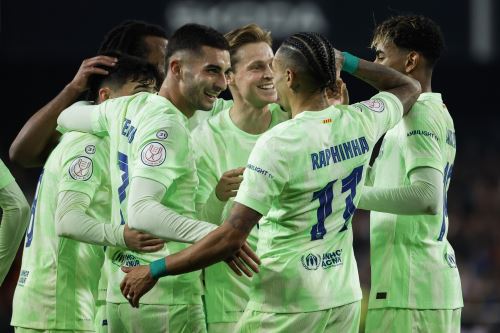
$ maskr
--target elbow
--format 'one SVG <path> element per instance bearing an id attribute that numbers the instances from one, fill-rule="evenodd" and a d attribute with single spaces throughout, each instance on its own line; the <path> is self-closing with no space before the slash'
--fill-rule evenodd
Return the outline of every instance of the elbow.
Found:
<path id="1" fill-rule="evenodd" d="M 440 209 L 440 207 L 437 202 L 434 201 L 434 202 L 427 203 L 424 210 L 424 214 L 427 215 L 436 215 L 439 213 Z"/>

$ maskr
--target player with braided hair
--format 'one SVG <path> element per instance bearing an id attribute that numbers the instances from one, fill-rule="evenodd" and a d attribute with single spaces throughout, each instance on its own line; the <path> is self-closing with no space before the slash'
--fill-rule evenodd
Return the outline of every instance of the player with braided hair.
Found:
<path id="1" fill-rule="evenodd" d="M 362 60 L 349 54 L 337 52 L 325 37 L 314 33 L 298 33 L 288 38 L 278 50 L 273 60 L 273 82 L 282 105 L 291 115 L 292 119 L 275 126 L 260 137 L 250 155 L 230 216 L 221 226 L 187 249 L 156 261 L 150 266 L 140 266 L 131 270 L 122 282 L 122 293 L 135 295 L 131 302 L 135 307 L 138 299 L 155 284 L 159 276 L 180 274 L 205 267 L 230 256 L 240 248 L 254 226 L 259 223 L 257 252 L 261 259 L 260 272 L 254 278 L 249 302 L 235 332 L 358 332 L 361 292 L 352 245 L 352 232 L 350 222 L 363 188 L 363 182 L 373 146 L 386 131 L 396 125 L 416 100 L 421 89 L 418 82 L 387 67 Z M 337 80 L 337 66 L 370 84 L 381 92 L 369 100 L 347 106 L 329 106 L 324 89 Z"/>

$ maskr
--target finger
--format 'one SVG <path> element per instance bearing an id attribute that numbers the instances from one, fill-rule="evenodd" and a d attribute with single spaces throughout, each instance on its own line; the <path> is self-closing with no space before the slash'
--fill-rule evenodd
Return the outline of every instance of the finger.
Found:
<path id="1" fill-rule="evenodd" d="M 90 66 L 90 67 L 98 65 L 102 65 L 111 66 L 115 65 L 117 63 L 118 59 L 114 57 L 104 56 L 95 56 L 97 57 L 90 58 L 85 62 L 85 66 Z"/>
<path id="2" fill-rule="evenodd" d="M 132 299 L 132 306 L 138 308 L 139 306 L 139 302 L 141 295 L 138 293 L 134 295 Z"/>
<path id="3" fill-rule="evenodd" d="M 254 263 L 256 262 L 245 252 L 246 251 L 240 250 L 237 255 L 246 265 L 246 266 L 250 267 L 251 270 L 257 273 L 259 272 L 259 269 L 258 264 Z"/>
<path id="4" fill-rule="evenodd" d="M 260 259 L 257 255 L 248 244 L 249 243 L 245 242 L 240 250 L 246 253 L 251 259 L 253 261 L 258 265 L 262 264 L 261 263 Z"/>
<path id="5" fill-rule="evenodd" d="M 143 234 L 145 235 L 141 235 L 138 237 L 141 244 L 144 245 L 157 245 L 164 244 L 165 242 L 165 240 L 152 236 L 148 234 Z"/>
<path id="6" fill-rule="evenodd" d="M 240 186 L 241 183 L 236 183 L 232 184 L 228 184 L 225 189 L 227 191 L 231 191 L 238 190 Z"/>
<path id="7" fill-rule="evenodd" d="M 163 242 L 162 244 L 159 245 L 149 246 L 140 247 L 139 250 L 139 251 L 146 252 L 156 252 L 162 250 L 164 246 Z"/>
<path id="8" fill-rule="evenodd" d="M 123 289 L 122 292 L 122 293 L 124 297 L 128 300 L 128 296 L 130 291 L 130 286 L 126 281 Z"/>
<path id="9" fill-rule="evenodd" d="M 229 259 L 231 260 L 227 260 L 226 263 L 238 276 L 242 276 L 242 274 L 238 267 L 235 263 L 233 259 Z"/>
<path id="10" fill-rule="evenodd" d="M 253 274 L 248 268 L 239 258 L 240 257 L 235 257 L 233 261 L 234 261 L 237 266 L 246 276 L 251 277 L 253 276 Z"/>
<path id="11" fill-rule="evenodd" d="M 85 70 L 85 74 L 92 75 L 96 74 L 101 75 L 107 75 L 110 73 L 106 70 L 98 67 L 92 67 Z"/>

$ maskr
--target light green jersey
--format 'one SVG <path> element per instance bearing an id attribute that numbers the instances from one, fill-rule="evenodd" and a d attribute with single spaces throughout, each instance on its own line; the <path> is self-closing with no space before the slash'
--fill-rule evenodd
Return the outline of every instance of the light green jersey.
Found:
<path id="1" fill-rule="evenodd" d="M 232 103 L 227 103 L 221 111 L 207 121 L 200 125 L 192 132 L 193 144 L 196 156 L 196 163 L 200 184 L 196 197 L 197 206 L 206 204 L 209 197 L 214 191 L 217 184 L 223 173 L 229 170 L 246 166 L 250 154 L 260 134 L 256 135 L 245 132 L 238 128 L 231 119 L 229 113 Z M 245 276 L 237 277 L 225 263 L 219 263 L 205 268 L 205 283 L 206 289 L 205 298 L 208 323 L 223 322 L 234 322 L 238 320 L 248 303 L 251 279 Z M 218 217 L 218 221 L 209 221 L 219 225 L 227 218 L 233 205 L 233 201 L 231 197 L 227 202 L 216 205 L 208 205 L 207 209 L 217 210 L 212 214 Z M 268 128 L 271 128 L 287 119 L 288 115 L 275 104 L 271 104 L 268 109 L 271 114 L 271 122 Z M 252 248 L 256 248 L 258 229 L 254 227 L 247 240 Z"/>
<path id="2" fill-rule="evenodd" d="M 463 306 L 460 278 L 457 270 L 454 251 L 446 237 L 448 230 L 448 217 L 446 207 L 446 195 L 452 173 L 456 150 L 455 130 L 452 119 L 439 93 L 423 93 L 405 118 L 394 128 L 386 134 L 380 153 L 373 167 L 374 177 L 374 187 L 387 188 L 410 185 L 409 174 L 413 169 L 420 167 L 431 167 L 443 172 L 444 205 L 438 215 L 397 215 L 371 211 L 371 290 L 369 300 L 369 308 L 392 307 L 422 309 L 455 309 Z"/>
<path id="3" fill-rule="evenodd" d="M 8 169 L 5 165 L 3 161 L 0 158 L 0 190 L 14 181 L 14 179 L 12 175 Z"/>
<path id="4" fill-rule="evenodd" d="M 249 158 L 242 183 L 235 200 L 240 203 L 257 211 L 263 215 L 259 225 L 257 253 L 261 259 L 260 273 L 254 276 L 248 309 L 264 312 L 288 313 L 317 311 L 336 307 L 357 301 L 362 297 L 357 269 L 352 246 L 352 231 L 350 223 L 361 194 L 366 167 L 369 161 L 372 147 L 383 134 L 401 119 L 403 110 L 401 102 L 392 94 L 383 91 L 370 100 L 348 106 L 332 106 L 322 111 L 310 112 L 306 111 L 264 133 L 258 140 Z"/>
<path id="5" fill-rule="evenodd" d="M 94 309 L 100 270 L 104 257 L 102 247 L 88 244 L 56 236 L 55 213 L 59 191 L 74 191 L 87 194 L 92 200 L 86 214 L 100 221 L 110 221 L 109 198 L 110 185 L 104 172 L 108 167 L 108 142 L 89 134 L 71 132 L 63 135 L 61 141 L 48 158 L 40 176 L 31 212 L 31 219 L 27 230 L 21 270 L 13 301 L 13 313 L 11 325 L 28 328 L 49 330 L 93 330 Z"/>
<path id="6" fill-rule="evenodd" d="M 194 115 L 188 119 L 188 127 L 191 132 L 199 125 L 202 124 L 212 117 L 216 115 L 223 110 L 227 108 L 232 106 L 233 102 L 232 100 L 226 100 L 218 98 L 210 111 L 199 110 L 195 111 Z"/>
<path id="7" fill-rule="evenodd" d="M 173 104 L 163 97 L 147 93 L 140 93 L 135 95 L 112 99 L 98 105 L 97 112 L 92 113 L 92 122 L 93 132 L 110 136 L 110 167 L 113 201 L 113 223 L 125 224 L 128 218 L 127 207 L 129 184 L 132 178 L 137 177 L 152 179 L 164 185 L 167 191 L 161 203 L 179 214 L 194 218 L 194 200 L 198 181 L 189 132 L 187 128 L 187 119 Z M 163 250 L 153 253 L 140 253 L 129 250 L 114 248 L 107 248 L 108 280 L 107 302 L 126 303 L 119 286 L 125 274 L 121 270 L 121 266 L 135 266 L 141 264 L 148 264 L 153 261 L 184 249 L 186 244 L 174 242 L 167 242 Z M 200 271 L 176 276 L 169 276 L 159 280 L 153 289 L 141 298 L 141 304 L 201 304 L 202 289 L 200 279 Z"/>

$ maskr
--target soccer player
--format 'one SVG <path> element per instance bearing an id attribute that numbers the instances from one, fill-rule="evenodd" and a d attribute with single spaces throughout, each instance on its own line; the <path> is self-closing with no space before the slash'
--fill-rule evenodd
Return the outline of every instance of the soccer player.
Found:
<path id="1" fill-rule="evenodd" d="M 164 247 L 163 240 L 130 229 L 126 226 L 110 224 L 110 184 L 107 180 L 109 150 L 107 141 L 88 134 L 72 132 L 63 135 L 61 141 L 48 158 L 40 177 L 31 211 L 31 217 L 27 232 L 20 277 L 14 294 L 12 325 L 16 327 L 16 332 L 55 330 L 62 331 L 94 331 L 94 307 L 101 267 L 104 259 L 103 247 L 95 245 L 116 246 L 143 251 L 156 251 Z M 99 93 L 99 100 L 147 91 L 154 91 L 158 77 L 156 68 L 142 59 L 121 56 L 117 65 L 106 69 L 110 74 L 103 79 Z"/>
<path id="2" fill-rule="evenodd" d="M 147 59 L 152 64 L 158 67 L 159 71 L 164 74 L 164 60 L 166 51 L 167 39 L 166 32 L 159 26 L 140 21 L 125 21 L 111 30 L 104 38 L 98 52 L 99 56 L 94 57 L 84 60 L 72 81 L 51 101 L 37 112 L 27 121 L 10 146 L 9 153 L 11 160 L 25 167 L 38 167 L 43 165 L 52 150 L 58 143 L 61 134 L 56 129 L 56 120 L 61 112 L 76 101 L 83 93 L 89 89 L 88 80 L 92 75 L 105 75 L 109 73 L 101 66 L 112 67 L 116 64 L 116 58 L 101 55 L 107 52 L 115 51 Z"/>
<path id="3" fill-rule="evenodd" d="M 454 163 L 456 151 L 455 131 L 453 121 L 439 93 L 433 92 L 431 85 L 433 70 L 443 50 L 443 38 L 439 26 L 429 18 L 421 16 L 398 16 L 386 20 L 375 29 L 372 45 L 376 52 L 375 62 L 388 66 L 420 82 L 423 92 L 406 117 L 395 127 L 386 133 L 379 156 L 372 169 L 373 187 L 367 187 L 360 200 L 359 207 L 372 211 L 370 217 L 371 261 L 371 287 L 366 325 L 366 332 L 459 332 L 461 311 L 463 304 L 460 279 L 453 249 L 446 237 L 449 225 L 446 198 Z"/>
<path id="4" fill-rule="evenodd" d="M 196 158 L 196 165 L 200 183 L 196 196 L 196 211 L 200 219 L 219 225 L 227 218 L 233 204 L 233 199 L 242 180 L 243 171 L 251 151 L 262 133 L 288 118 L 275 102 L 277 97 L 272 81 L 271 63 L 273 58 L 271 34 L 254 24 L 250 24 L 234 30 L 225 35 L 230 47 L 231 69 L 229 76 L 229 88 L 235 104 L 229 102 L 216 114 L 196 128 L 192 133 L 193 142 Z M 205 269 L 204 275 L 205 285 L 205 298 L 208 328 L 208 332 L 232 333 L 248 302 L 251 279 L 244 277 L 236 277 L 224 263 L 218 263 Z M 257 228 L 253 228 L 247 240 L 250 246 L 255 249 L 257 242 Z"/>
<path id="5" fill-rule="evenodd" d="M 2 215 L 0 223 L 0 285 L 2 284 L 6 276 L 15 257 L 29 220 L 29 205 L 22 191 L 19 187 L 14 178 L 4 163 L 0 159 L 0 207 L 2 211 Z"/>
<path id="6" fill-rule="evenodd" d="M 164 250 L 150 255 L 128 251 L 108 251 L 108 256 L 111 260 L 108 288 L 108 320 L 111 332 L 205 332 L 206 327 L 201 298 L 202 291 L 199 272 L 163 279 L 150 294 L 142 300 L 140 310 L 133 309 L 121 295 L 119 284 L 123 277 L 120 266 L 134 266 L 151 262 L 172 252 L 177 252 L 187 246 L 176 241 L 195 242 L 216 227 L 212 224 L 195 220 L 195 190 L 198 185 L 194 155 L 186 120 L 197 110 L 211 110 L 219 93 L 227 88 L 226 76 L 230 68 L 229 47 L 223 35 L 211 28 L 195 24 L 187 24 L 178 29 L 170 39 L 167 55 L 167 75 L 158 95 L 145 94 L 109 101 L 98 106 L 73 106 L 60 115 L 58 123 L 64 127 L 109 135 L 111 143 L 113 201 L 113 212 L 116 219 L 127 222 L 134 228 L 149 232 L 169 241 Z"/>
<path id="7" fill-rule="evenodd" d="M 160 276 L 181 274 L 210 265 L 238 250 L 254 226 L 259 223 L 257 252 L 262 261 L 260 272 L 253 280 L 250 300 L 235 330 L 241 332 L 358 332 L 361 292 L 352 246 L 352 231 L 350 224 L 361 190 L 372 147 L 383 134 L 397 123 L 415 101 L 421 91 L 418 82 L 387 67 L 361 60 L 347 53 L 336 52 L 328 40 L 317 33 L 298 33 L 286 39 L 277 52 L 272 63 L 274 84 L 281 104 L 292 115 L 292 119 L 275 126 L 259 138 L 251 154 L 229 218 L 217 229 L 188 249 L 159 260 L 150 265 L 130 269 L 121 286 L 123 294 L 132 296 L 131 302 L 135 307 L 140 297 L 158 282 Z M 336 82 L 338 78 L 336 67 L 343 65 L 344 69 L 382 91 L 370 100 L 348 106 L 329 106 L 325 89 L 337 89 Z M 340 63 L 336 65 L 336 53 Z"/>

